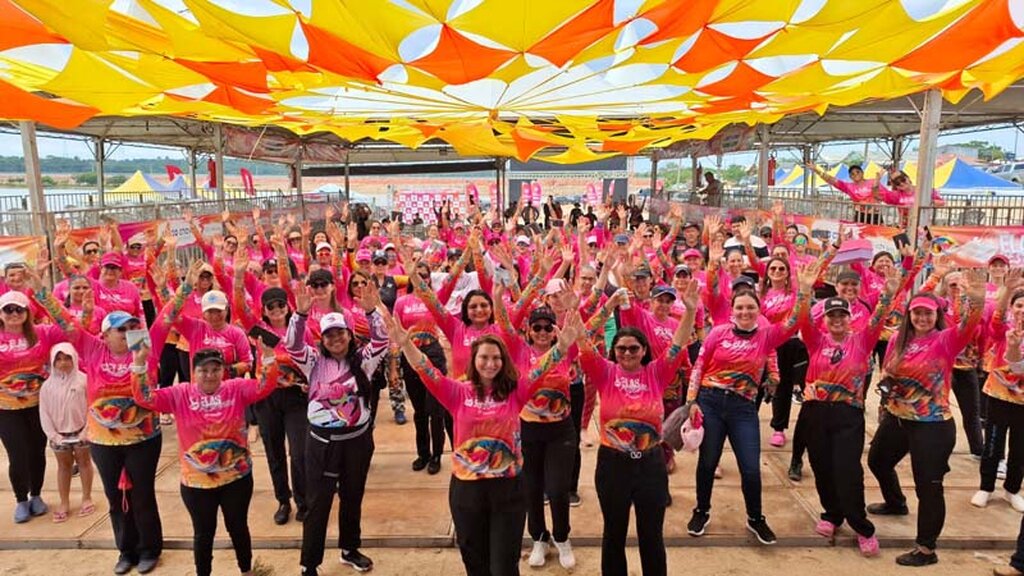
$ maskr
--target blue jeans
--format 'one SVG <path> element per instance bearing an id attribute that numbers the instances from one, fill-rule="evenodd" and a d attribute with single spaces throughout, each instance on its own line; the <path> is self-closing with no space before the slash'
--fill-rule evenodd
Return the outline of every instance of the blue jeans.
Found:
<path id="1" fill-rule="evenodd" d="M 756 404 L 730 391 L 716 388 L 701 388 L 697 401 L 704 415 L 704 437 L 700 447 L 696 473 L 697 495 L 697 509 L 706 513 L 710 510 L 715 470 L 721 458 L 726 437 L 735 453 L 741 476 L 741 485 L 748 518 L 757 519 L 762 516 L 762 506 L 760 460 L 760 430 Z"/>

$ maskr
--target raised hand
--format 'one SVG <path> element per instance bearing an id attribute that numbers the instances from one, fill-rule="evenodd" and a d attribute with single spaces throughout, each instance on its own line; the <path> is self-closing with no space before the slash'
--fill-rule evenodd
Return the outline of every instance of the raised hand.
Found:
<path id="1" fill-rule="evenodd" d="M 949 255 L 943 252 L 944 253 L 935 254 L 932 259 L 933 271 L 939 278 L 944 277 L 952 270 L 952 263 Z"/>
<path id="2" fill-rule="evenodd" d="M 738 233 L 741 241 L 746 242 L 750 240 L 752 233 L 752 225 L 750 221 L 744 221 L 740 223 Z"/>
<path id="3" fill-rule="evenodd" d="M 797 271 L 798 283 L 801 291 L 807 292 L 811 292 L 821 270 L 821 261 L 816 261 L 804 265 L 798 266 Z"/>
<path id="4" fill-rule="evenodd" d="M 253 206 L 251 213 L 254 223 L 259 224 L 261 217 L 261 210 L 259 206 Z"/>
<path id="5" fill-rule="evenodd" d="M 1011 295 L 1018 290 L 1024 285 L 1024 269 L 1018 268 L 1011 268 L 1005 276 L 1003 284 Z"/>
<path id="6" fill-rule="evenodd" d="M 579 313 L 577 309 L 573 307 L 567 314 L 564 325 L 558 329 L 557 335 L 560 346 L 564 350 L 577 341 L 586 333 L 586 330 Z"/>
<path id="7" fill-rule="evenodd" d="M 893 266 L 888 269 L 885 275 L 886 279 L 885 288 L 885 293 L 890 296 L 895 295 L 902 281 L 902 274 L 899 267 Z"/>
<path id="8" fill-rule="evenodd" d="M 236 278 L 244 278 L 250 262 L 250 258 L 249 251 L 244 248 L 240 248 L 242 249 L 236 250 L 233 263 L 234 267 L 234 274 Z"/>
<path id="9" fill-rule="evenodd" d="M 696 310 L 700 304 L 699 295 L 699 283 L 691 279 L 687 279 L 685 288 L 681 294 L 679 295 L 687 310 Z"/>
<path id="10" fill-rule="evenodd" d="M 305 220 L 300 223 L 300 231 L 303 236 L 307 238 L 311 236 L 312 228 L 312 224 L 309 220 Z"/>
<path id="11" fill-rule="evenodd" d="M 301 285 L 295 290 L 296 306 L 296 312 L 303 315 L 308 314 L 312 306 L 312 289 L 307 285 Z"/>
<path id="12" fill-rule="evenodd" d="M 186 275 L 186 283 L 187 283 L 193 286 L 197 283 L 198 279 L 204 265 L 203 261 L 199 259 L 193 261 L 190 265 Z"/>
<path id="13" fill-rule="evenodd" d="M 707 232 L 709 238 L 714 238 L 716 234 L 722 230 L 722 219 L 716 214 L 711 214 L 704 217 L 704 228 Z"/>
<path id="14" fill-rule="evenodd" d="M 228 209 L 224 209 L 221 214 L 221 217 L 222 223 L 226 223 L 230 221 L 231 217 L 231 213 Z"/>
<path id="15" fill-rule="evenodd" d="M 381 303 L 380 295 L 379 291 L 372 282 L 363 289 L 358 301 L 365 312 L 369 313 L 376 309 Z"/>
<path id="16" fill-rule="evenodd" d="M 979 301 L 983 302 L 985 295 L 987 274 L 985 270 L 979 269 L 974 269 L 965 272 L 963 276 L 967 282 L 966 293 L 971 300 L 976 302 Z"/>
<path id="17" fill-rule="evenodd" d="M 325 208 L 325 215 L 324 217 L 326 222 L 332 221 L 337 212 L 336 207 L 332 204 L 328 203 L 328 204 Z"/>
<path id="18" fill-rule="evenodd" d="M 151 352 L 150 346 L 142 342 L 137 349 L 133 351 L 133 361 L 135 366 L 146 366 Z"/>
<path id="19" fill-rule="evenodd" d="M 389 337 L 390 343 L 395 346 L 402 347 L 409 342 L 409 336 L 408 331 L 404 329 L 398 321 L 389 313 L 382 314 Z"/>
<path id="20" fill-rule="evenodd" d="M 194 224 L 194 214 L 192 208 L 186 207 L 181 210 L 181 215 L 182 219 L 186 224 L 190 225 Z"/>
<path id="21" fill-rule="evenodd" d="M 1010 329 L 1007 331 L 1006 338 L 1007 347 L 1012 350 L 1015 349 L 1020 349 L 1023 341 L 1024 341 L 1024 322 L 1014 321 Z"/>

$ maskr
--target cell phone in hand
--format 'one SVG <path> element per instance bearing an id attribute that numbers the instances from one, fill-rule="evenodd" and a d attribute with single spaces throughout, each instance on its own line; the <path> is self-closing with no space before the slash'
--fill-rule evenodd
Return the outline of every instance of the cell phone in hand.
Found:
<path id="1" fill-rule="evenodd" d="M 910 239 L 906 233 L 900 233 L 892 237 L 895 246 L 898 252 L 900 250 L 905 246 L 910 245 Z"/>
<path id="2" fill-rule="evenodd" d="M 559 228 L 563 227 L 564 222 L 560 219 L 552 219 L 551 222 L 551 226 L 554 227 Z"/>
<path id="3" fill-rule="evenodd" d="M 270 348 L 274 348 L 281 342 L 281 337 L 270 331 L 260 326 L 256 325 L 248 332 L 248 336 L 256 340 L 261 340 L 264 345 Z"/>
<path id="4" fill-rule="evenodd" d="M 135 330 L 130 330 L 125 333 L 128 348 L 132 351 L 137 351 L 141 349 L 143 345 L 148 347 L 152 347 L 149 331 L 144 329 L 139 329 Z"/>

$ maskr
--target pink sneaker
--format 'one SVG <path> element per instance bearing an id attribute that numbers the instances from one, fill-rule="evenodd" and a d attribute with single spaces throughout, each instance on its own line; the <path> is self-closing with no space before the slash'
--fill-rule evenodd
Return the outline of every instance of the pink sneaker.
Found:
<path id="1" fill-rule="evenodd" d="M 879 543 L 876 536 L 866 537 L 858 535 L 858 545 L 861 552 L 864 557 L 876 557 L 879 553 Z"/>
<path id="2" fill-rule="evenodd" d="M 783 447 L 786 442 L 786 435 L 784 431 L 775 431 L 772 435 L 770 441 L 771 446 L 776 447 Z"/>
<path id="3" fill-rule="evenodd" d="M 829 539 L 833 538 L 836 530 L 836 525 L 826 520 L 819 520 L 815 528 L 815 532 L 824 537 Z"/>

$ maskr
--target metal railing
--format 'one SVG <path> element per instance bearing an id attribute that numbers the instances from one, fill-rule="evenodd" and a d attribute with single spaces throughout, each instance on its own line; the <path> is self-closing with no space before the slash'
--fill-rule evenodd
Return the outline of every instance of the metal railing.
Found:
<path id="1" fill-rule="evenodd" d="M 142 190 L 135 190 L 116 192 L 109 190 L 104 194 L 106 207 L 153 204 L 154 202 L 181 202 L 193 200 L 190 190 L 171 192 L 157 192 Z M 46 192 L 45 197 L 48 211 L 56 211 L 66 209 L 96 208 L 100 206 L 100 196 L 97 190 L 52 190 Z M 0 211 L 30 211 L 29 196 L 27 191 L 12 189 L 8 190 L 0 189 Z M 265 198 L 280 196 L 287 193 L 280 189 L 257 189 L 254 196 L 249 196 L 243 188 L 225 188 L 226 199 Z M 215 198 L 215 192 L 203 190 L 199 194 L 204 198 Z"/>

